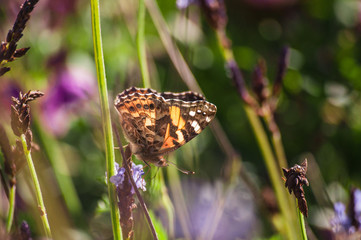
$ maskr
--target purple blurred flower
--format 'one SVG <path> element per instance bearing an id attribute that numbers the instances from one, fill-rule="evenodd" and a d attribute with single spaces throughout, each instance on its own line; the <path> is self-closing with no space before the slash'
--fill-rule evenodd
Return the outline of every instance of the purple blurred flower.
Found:
<path id="1" fill-rule="evenodd" d="M 336 202 L 334 205 L 334 214 L 335 214 L 334 218 L 330 221 L 332 229 L 332 233 L 330 230 L 329 232 L 333 237 L 335 239 L 361 239 L 361 189 L 353 188 L 350 195 L 350 199 L 346 212 L 346 205 L 340 202 Z"/>
<path id="2" fill-rule="evenodd" d="M 73 66 L 68 67 L 62 66 L 56 70 L 56 75 L 53 83 L 46 92 L 46 93 L 42 108 L 43 112 L 43 119 L 48 129 L 56 135 L 64 135 L 67 131 L 71 122 L 70 118 L 74 112 L 77 112 L 83 108 L 86 103 L 96 91 L 96 82 L 94 76 L 86 69 Z"/>
<path id="3" fill-rule="evenodd" d="M 144 179 L 143 180 L 142 175 L 144 175 L 143 167 L 141 164 L 137 165 L 132 162 L 132 166 L 133 178 L 135 182 L 138 189 L 143 189 L 141 190 L 146 191 L 146 186 L 145 188 L 146 183 Z M 122 185 L 124 181 L 125 171 L 124 167 L 119 168 L 119 164 L 115 163 L 117 164 L 115 166 L 117 174 L 111 177 L 110 176 L 110 181 L 117 187 L 123 188 L 122 187 Z M 131 194 L 136 194 L 132 186 Z"/>
<path id="4" fill-rule="evenodd" d="M 0 114 L 0 122 L 10 122 L 10 113 L 12 101 L 12 97 L 18 97 L 20 91 L 24 92 L 16 81 L 15 79 L 10 79 L 2 77 L 1 81 L 0 82 L 0 112 L 3 114 Z"/>
<path id="5" fill-rule="evenodd" d="M 184 198 L 187 206 L 187 213 L 189 217 L 188 226 L 190 235 L 190 239 L 196 239 L 203 235 L 203 239 L 255 239 L 259 233 L 260 225 L 260 221 L 258 220 L 255 205 L 255 201 L 251 196 L 250 190 L 240 181 L 231 188 L 225 184 L 218 180 L 212 184 L 200 179 L 188 178 L 181 181 L 182 189 L 187 189 L 183 193 L 179 192 L 172 192 L 171 196 L 172 200 L 180 198 Z M 176 216 L 175 238 L 185 238 L 180 222 L 181 216 Z M 163 211 L 158 211 L 159 216 L 162 220 L 165 227 L 169 227 L 167 217 Z M 218 219 L 214 217 L 218 215 Z"/>
<path id="6" fill-rule="evenodd" d="M 45 5 L 44 7 L 48 10 L 48 22 L 50 26 L 51 27 L 55 27 L 63 25 L 64 22 L 66 22 L 66 18 L 71 16 L 76 10 L 79 1 L 77 0 L 48 0 Z"/>
<path id="7" fill-rule="evenodd" d="M 198 4 L 199 2 L 199 0 L 177 0 L 176 3 L 178 9 L 182 10 L 187 8 L 188 7 L 192 4 Z"/>
<path id="8" fill-rule="evenodd" d="M 354 217 L 359 227 L 360 225 L 361 227 L 361 190 L 359 189 L 355 189 L 353 193 L 354 203 Z"/>
<path id="9" fill-rule="evenodd" d="M 332 228 L 335 233 L 342 232 L 348 232 L 350 227 L 351 227 L 351 221 L 347 215 L 346 212 L 346 208 L 344 204 L 340 202 L 336 202 L 334 205 L 335 216 L 331 221 Z"/>

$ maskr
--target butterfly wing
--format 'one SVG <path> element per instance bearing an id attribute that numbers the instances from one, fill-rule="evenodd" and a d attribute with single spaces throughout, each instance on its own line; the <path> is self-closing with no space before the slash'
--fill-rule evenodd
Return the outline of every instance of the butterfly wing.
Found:
<path id="1" fill-rule="evenodd" d="M 132 87 L 119 94 L 115 100 L 114 104 L 120 115 L 120 121 L 125 134 L 132 148 L 132 152 L 142 159 L 146 161 L 154 162 L 157 157 L 175 150 L 198 135 L 211 121 L 215 116 L 217 110 L 216 106 L 206 101 L 202 95 L 193 92 L 173 93 L 168 92 L 160 93 L 150 89 L 141 89 Z"/>
<path id="2" fill-rule="evenodd" d="M 155 127 L 156 131 L 156 136 L 160 136 L 161 143 L 154 150 L 153 154 L 160 155 L 176 150 L 199 134 L 211 121 L 215 116 L 217 110 L 216 106 L 206 101 L 201 95 L 190 92 L 186 92 L 177 94 L 167 93 L 162 93 L 162 95 L 165 99 L 165 106 L 169 109 L 164 109 L 156 113 L 157 118 Z M 158 116 L 162 116 L 159 119 Z"/>
<path id="3" fill-rule="evenodd" d="M 134 87 L 124 91 L 117 96 L 114 103 L 117 110 L 118 110 L 121 124 L 124 132 L 131 145 L 135 146 L 139 149 L 143 150 L 153 143 L 154 137 L 155 113 L 155 103 L 148 99 L 148 96 L 154 94 L 155 91 L 148 89 L 139 89 Z M 137 151 L 132 153 L 137 154 Z"/>

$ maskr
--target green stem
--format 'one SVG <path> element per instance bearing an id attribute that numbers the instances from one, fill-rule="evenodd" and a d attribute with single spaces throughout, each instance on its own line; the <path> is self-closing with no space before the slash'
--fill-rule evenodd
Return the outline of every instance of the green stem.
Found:
<path id="1" fill-rule="evenodd" d="M 151 86 L 147 61 L 146 51 L 145 36 L 144 31 L 145 33 L 145 4 L 144 0 L 139 0 L 138 19 L 138 23 L 137 36 L 136 40 L 137 46 L 138 57 L 140 65 L 143 82 L 143 87 L 147 88 L 151 88 Z M 167 188 L 165 184 L 164 179 L 163 173 L 161 170 L 157 175 L 158 177 L 154 179 L 151 183 L 151 187 L 155 189 L 155 185 L 160 188 L 155 191 L 159 191 L 161 195 L 160 199 L 163 204 L 162 205 L 166 212 L 168 216 L 168 220 L 170 236 L 174 236 L 174 207 L 167 192 Z"/>
<path id="2" fill-rule="evenodd" d="M 302 238 L 303 240 L 307 240 L 308 239 L 307 236 L 305 225 L 304 217 L 302 213 L 301 212 L 297 206 L 297 210 L 299 221 L 300 227 Z"/>
<path id="3" fill-rule="evenodd" d="M 71 214 L 75 218 L 80 220 L 82 208 L 81 204 L 79 199 L 73 182 L 71 176 L 69 168 L 62 150 L 53 137 L 48 134 L 40 125 L 39 127 L 39 122 L 34 120 L 33 123 L 33 130 L 36 131 L 44 151 L 52 166 L 53 171 L 63 197 L 64 197 L 65 203 Z"/>
<path id="4" fill-rule="evenodd" d="M 45 231 L 45 233 L 48 238 L 52 238 L 52 236 L 49 223 L 47 216 L 46 210 L 43 199 L 39 181 L 36 172 L 33 162 L 30 150 L 28 150 L 25 134 L 21 134 L 20 138 L 22 143 L 23 149 L 29 168 L 29 169 L 35 189 L 36 196 L 38 207 L 40 211 L 40 215 Z"/>
<path id="5" fill-rule="evenodd" d="M 8 214 L 6 228 L 7 226 L 7 232 L 10 232 L 13 221 L 15 205 L 16 185 L 14 184 L 15 185 L 11 186 L 9 193 L 9 210 Z"/>
<path id="6" fill-rule="evenodd" d="M 95 60 L 97 73 L 98 87 L 99 91 L 101 108 L 101 112 L 103 127 L 103 131 L 105 142 L 106 163 L 108 192 L 110 204 L 111 219 L 112 223 L 113 231 L 113 239 L 122 239 L 120 227 L 120 223 L 119 212 L 118 213 L 116 194 L 114 185 L 110 183 L 110 177 L 115 175 L 114 166 L 115 155 L 114 154 L 114 146 L 112 128 L 110 116 L 110 112 L 108 99 L 108 95 L 105 71 L 103 54 L 101 38 L 101 31 L 99 11 L 99 0 L 91 0 L 91 15 L 92 27 L 94 50 Z"/>
<path id="7" fill-rule="evenodd" d="M 180 181 L 180 177 L 178 173 L 179 172 L 176 168 L 172 167 L 168 167 L 167 166 L 166 171 L 168 175 L 169 183 L 169 187 L 174 200 L 174 204 L 176 215 L 180 218 L 178 218 L 180 222 L 180 226 L 186 239 L 192 239 L 190 231 L 189 232 L 191 222 L 190 217 L 188 211 L 187 205 L 185 201 L 182 186 Z M 172 162 L 175 162 L 173 158 L 173 156 L 169 156 L 168 160 Z"/>
<path id="8" fill-rule="evenodd" d="M 294 214 L 290 213 L 291 205 L 287 195 L 282 185 L 281 179 L 281 172 L 278 166 L 277 161 L 274 156 L 273 152 L 266 133 L 254 109 L 248 105 L 244 105 L 245 111 L 254 133 L 264 159 L 268 172 L 270 175 L 272 185 L 275 192 L 279 207 L 283 216 L 284 221 L 284 225 L 286 229 L 286 233 L 289 239 L 295 239 L 297 234 L 297 230 L 295 220 L 296 218 Z M 230 61 L 234 61 L 234 57 L 233 52 L 230 48 L 222 44 L 227 37 L 225 32 L 221 31 L 216 31 L 219 45 L 222 54 L 226 62 Z"/>
<path id="9" fill-rule="evenodd" d="M 289 211 L 290 207 L 287 197 L 286 193 L 282 185 L 280 172 L 277 166 L 276 160 L 272 152 L 271 146 L 267 140 L 267 136 L 259 119 L 255 112 L 247 105 L 244 105 L 244 108 L 260 148 L 265 161 L 268 172 L 270 175 L 271 181 L 277 198 L 278 204 L 280 208 L 285 221 L 285 225 L 287 234 L 289 239 L 294 239 L 296 231 Z"/>
<path id="10" fill-rule="evenodd" d="M 168 191 L 166 186 L 164 182 L 164 177 L 162 171 L 158 171 L 161 172 L 158 174 L 162 173 L 161 188 L 161 203 L 164 208 L 168 218 L 168 222 L 169 234 L 169 238 L 175 238 L 174 221 L 175 218 L 174 213 L 174 207 L 172 202 L 168 194 Z"/>
<path id="11" fill-rule="evenodd" d="M 269 111 L 265 114 L 264 119 L 267 124 L 268 128 L 271 133 L 272 144 L 273 144 L 277 158 L 280 169 L 282 167 L 287 168 L 288 166 L 283 146 L 279 129 L 275 122 L 274 118 L 271 112 Z"/>
<path id="12" fill-rule="evenodd" d="M 138 24 L 137 35 L 136 40 L 138 57 L 140 65 L 142 76 L 143 82 L 143 86 L 146 88 L 150 88 L 150 83 L 148 67 L 147 62 L 144 33 L 145 29 L 145 7 L 144 0 L 139 0 L 138 19 Z"/>

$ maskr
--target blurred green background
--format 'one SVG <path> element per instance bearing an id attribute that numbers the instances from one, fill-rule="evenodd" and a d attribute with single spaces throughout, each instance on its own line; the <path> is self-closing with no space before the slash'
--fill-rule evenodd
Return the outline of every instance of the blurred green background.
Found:
<path id="1" fill-rule="evenodd" d="M 310 210 L 308 222 L 315 235 L 321 238 L 320 229 L 330 228 L 332 202 L 339 201 L 347 202 L 349 187 L 360 187 L 361 105 L 361 67 L 360 62 L 361 4 L 359 0 L 235 0 L 225 1 L 228 15 L 227 33 L 232 42 L 235 56 L 249 87 L 253 69 L 261 57 L 267 64 L 267 76 L 271 86 L 277 73 L 279 56 L 284 45 L 290 47 L 289 63 L 275 116 L 281 132 L 288 163 L 291 167 L 306 157 L 315 165 L 311 170 L 310 184 L 317 189 L 305 188 Z M 23 57 L 7 65 L 13 69 L 0 78 L 0 122 L 9 128 L 8 134 L 13 139 L 10 129 L 10 96 L 20 90 L 37 89 L 45 93 L 44 98 L 32 105 L 33 131 L 40 150 L 34 153 L 34 158 L 42 176 L 45 192 L 49 191 L 46 201 L 52 202 L 49 212 L 50 221 L 55 222 L 54 218 L 73 231 L 70 235 L 75 239 L 108 239 L 111 232 L 110 220 L 106 213 L 105 156 L 93 52 L 89 1 L 79 0 L 41 0 L 35 8 L 19 43 L 19 47 L 30 47 L 29 52 Z M 177 9 L 175 1 L 159 0 L 158 4 L 175 41 L 208 100 L 218 107 L 217 117 L 232 145 L 241 156 L 243 164 L 260 190 L 270 185 L 267 171 L 258 146 L 243 109 L 241 101 L 225 67 L 215 34 L 196 5 L 182 11 Z M 103 44 L 108 87 L 112 103 L 115 96 L 129 86 L 142 86 L 135 40 L 137 25 L 138 1 L 100 1 Z M 197 205 L 220 193 L 226 184 L 223 180 L 226 157 L 208 127 L 202 134 L 174 153 L 170 158 L 176 159 L 179 166 L 196 172 L 195 176 L 179 175 L 181 182 L 189 211 L 201 217 L 202 208 Z M 151 18 L 147 12 L 145 30 L 146 46 L 152 87 L 158 91 L 171 91 L 178 92 L 188 90 L 169 58 Z M 237 215 L 244 218 L 243 229 L 223 239 L 255 239 L 270 238 L 276 234 L 270 222 L 252 202 L 248 189 L 244 186 L 232 193 L 230 209 L 242 211 Z M 70 214 L 59 192 L 59 181 L 54 176 L 54 168 L 72 179 L 81 207 Z M 29 187 L 25 184 L 28 173 L 22 169 L 18 171 L 19 194 L 25 203 L 17 219 L 26 219 L 32 227 L 35 236 L 38 231 L 34 218 L 35 208 L 30 208 L 31 198 Z M 22 1 L 0 0 L 0 38 L 5 39 L 7 32 L 12 26 Z M 162 211 L 151 192 L 147 192 L 144 197 L 162 220 Z M 143 221 L 141 211 L 137 208 L 135 219 L 136 235 L 149 230 L 145 225 L 140 229 L 137 221 Z M 175 220 L 175 238 L 186 238 L 179 225 L 182 220 Z M 232 229 L 241 228 L 236 221 L 229 220 L 228 226 Z M 148 185 L 156 178 L 153 173 L 146 175 Z M 191 216 L 193 225 L 206 220 Z M 2 219 L 6 216 L 6 205 L 1 209 Z M 115 109 L 111 107 L 114 121 L 118 119 Z M 2 192 L 1 202 L 5 204 L 6 200 Z M 249 227 L 245 226 L 246 221 L 253 223 Z M 166 185 L 172 175 L 167 174 Z M 57 217 L 51 215 L 57 212 L 62 212 Z M 219 224 L 217 229 L 228 229 Z M 67 169 L 62 169 L 65 161 Z M 198 233 L 190 233 L 195 238 Z M 144 236 L 138 239 L 148 239 Z"/>

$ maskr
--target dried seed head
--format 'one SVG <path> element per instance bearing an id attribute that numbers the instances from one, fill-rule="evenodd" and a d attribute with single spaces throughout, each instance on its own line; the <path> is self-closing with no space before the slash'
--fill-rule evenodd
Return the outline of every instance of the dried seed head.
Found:
<path id="1" fill-rule="evenodd" d="M 31 148 L 32 138 L 32 134 L 30 128 L 30 107 L 28 104 L 29 102 L 34 100 L 44 95 L 45 94 L 39 91 L 29 91 L 23 95 L 20 91 L 18 98 L 12 97 L 13 105 L 11 105 L 11 126 L 13 131 L 15 135 L 20 136 L 22 135 L 20 134 L 25 134 L 26 140 L 27 140 L 27 144 L 29 151 Z"/>
<path id="2" fill-rule="evenodd" d="M 1 42 L 0 53 L 0 63 L 4 64 L 12 61 L 16 58 L 23 57 L 21 56 L 25 55 L 29 48 L 22 48 L 17 50 L 17 43 L 23 35 L 22 33 L 26 25 L 26 22 L 30 19 L 30 14 L 34 8 L 34 7 L 38 0 L 26 0 L 22 6 L 18 14 L 12 29 L 9 30 L 6 38 L 6 42 Z M 1 76 L 11 69 L 9 68 L 0 68 L 0 76 Z"/>
<path id="3" fill-rule="evenodd" d="M 309 185 L 308 181 L 305 175 L 306 175 L 307 169 L 307 159 L 305 159 L 303 163 L 301 165 L 297 165 L 297 164 L 293 167 L 289 169 L 282 168 L 285 178 L 286 176 L 285 187 L 288 188 L 290 194 L 293 192 L 298 201 L 298 206 L 301 212 L 307 217 L 308 215 L 307 201 L 306 200 L 303 188 L 302 189 L 303 185 Z"/>

